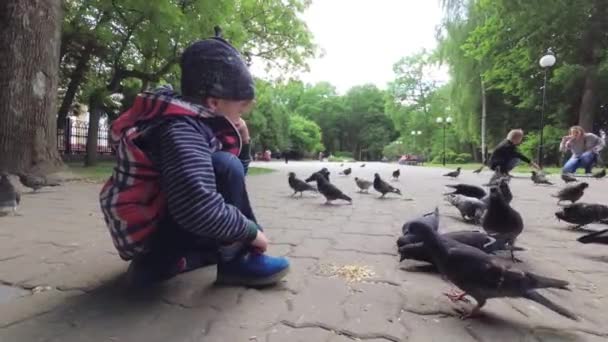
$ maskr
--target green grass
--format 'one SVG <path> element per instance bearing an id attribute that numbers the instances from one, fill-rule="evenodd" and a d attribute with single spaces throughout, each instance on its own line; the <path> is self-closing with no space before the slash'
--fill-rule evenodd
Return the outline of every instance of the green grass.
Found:
<path id="1" fill-rule="evenodd" d="M 83 162 L 70 162 L 66 164 L 71 171 L 78 176 L 84 178 L 88 180 L 102 182 L 109 178 L 111 176 L 115 163 L 116 162 L 99 162 L 97 166 L 91 167 L 84 167 Z M 249 176 L 256 175 L 266 174 L 276 171 L 268 168 L 258 167 L 250 167 L 248 174 Z"/>
<path id="2" fill-rule="evenodd" d="M 450 169 L 454 169 L 460 166 L 464 170 L 474 170 L 480 167 L 482 165 L 478 163 L 465 163 L 463 164 L 446 164 L 445 168 Z M 550 166 L 546 166 L 542 169 L 548 174 L 561 174 L 561 167 Z M 517 167 L 512 171 L 515 173 L 529 173 L 534 169 L 527 165 L 522 165 Z M 425 163 L 424 166 L 431 167 L 443 167 L 443 165 L 439 163 L 440 164 L 434 163 Z M 577 174 L 584 174 L 584 169 L 579 169 Z M 594 172 L 599 170 L 597 167 Z M 487 167 L 485 170 L 489 170 Z"/>

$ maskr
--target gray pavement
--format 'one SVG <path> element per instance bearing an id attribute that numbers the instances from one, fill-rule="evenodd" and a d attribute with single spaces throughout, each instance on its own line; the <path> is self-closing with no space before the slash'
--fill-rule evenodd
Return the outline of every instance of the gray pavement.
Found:
<path id="1" fill-rule="evenodd" d="M 402 178 L 398 184 L 405 196 L 379 200 L 374 192 L 368 195 L 356 193 L 353 177 L 357 176 L 372 179 L 375 171 L 388 178 L 396 164 L 367 163 L 365 169 L 353 162 L 353 173 L 350 177 L 338 176 L 339 163 L 299 162 L 282 163 L 274 162 L 256 164 L 279 169 L 275 173 L 249 177 L 248 186 L 257 215 L 272 241 L 270 253 L 289 256 L 293 267 L 285 281 L 276 287 L 262 290 L 214 286 L 215 267 L 209 267 L 182 275 L 151 289 L 134 293 L 125 291 L 123 275 L 128 265 L 116 255 L 98 208 L 97 199 L 99 184 L 73 182 L 35 194 L 24 194 L 21 216 L 0 217 L 0 341 L 260 341 L 307 341 L 338 342 L 360 340 L 377 342 L 388 341 L 608 341 L 608 278 L 606 269 L 608 246 L 582 245 L 574 240 L 582 233 L 572 231 L 554 218 L 555 200 L 549 196 L 562 186 L 533 186 L 527 177 L 512 180 L 513 206 L 522 213 L 526 226 L 517 243 L 528 250 L 517 255 L 525 262 L 517 266 L 570 281 L 572 291 L 543 291 L 547 296 L 567 307 L 582 318 L 579 322 L 568 320 L 534 303 L 517 299 L 489 299 L 481 318 L 462 321 L 455 310 L 472 304 L 454 304 L 442 294 L 451 286 L 435 274 L 421 271 L 415 262 L 398 262 L 395 243 L 405 219 L 439 206 L 441 213 L 441 229 L 446 231 L 475 228 L 459 221 L 457 212 L 442 201 L 443 185 L 453 181 L 441 177 L 442 169 L 401 166 Z M 323 165 L 331 169 L 333 182 L 354 198 L 353 205 L 323 206 L 324 198 L 306 193 L 302 199 L 291 198 L 286 173 L 293 170 L 302 179 Z M 588 180 L 591 185 L 583 199 L 588 202 L 606 202 L 607 181 Z M 465 170 L 458 181 L 480 184 L 490 177 L 488 172 L 477 175 Z"/>

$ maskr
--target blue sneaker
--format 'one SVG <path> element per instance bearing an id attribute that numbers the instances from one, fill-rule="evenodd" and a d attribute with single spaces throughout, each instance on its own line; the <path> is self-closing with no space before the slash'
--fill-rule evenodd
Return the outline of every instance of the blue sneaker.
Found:
<path id="1" fill-rule="evenodd" d="M 287 259 L 283 257 L 275 257 L 254 253 L 249 253 L 230 262 L 222 262 L 218 264 L 216 284 L 225 285 L 234 285 L 254 287 L 261 287 L 275 284 L 283 278 L 289 271 L 289 263 Z"/>

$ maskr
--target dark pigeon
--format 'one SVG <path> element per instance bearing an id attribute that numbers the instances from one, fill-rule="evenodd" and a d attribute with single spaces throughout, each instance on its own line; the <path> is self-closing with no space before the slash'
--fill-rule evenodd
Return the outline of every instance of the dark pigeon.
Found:
<path id="1" fill-rule="evenodd" d="M 448 243 L 452 240 L 471 246 L 490 254 L 498 251 L 507 250 L 505 243 L 499 241 L 485 233 L 477 231 L 458 231 L 441 234 L 441 237 L 451 239 L 446 241 Z M 411 259 L 430 263 L 433 264 L 432 256 L 422 241 L 418 242 L 399 245 L 400 261 L 407 259 Z"/>
<path id="2" fill-rule="evenodd" d="M 303 196 L 303 192 L 306 191 L 310 191 L 317 192 L 317 189 L 305 182 L 300 179 L 297 178 L 294 172 L 289 172 L 288 181 L 289 185 L 294 191 L 295 192 L 291 195 L 293 196 L 297 194 L 299 192 L 301 196 Z"/>
<path id="3" fill-rule="evenodd" d="M 567 289 L 568 281 L 546 277 L 518 269 L 511 265 L 505 265 L 498 259 L 474 247 L 440 236 L 429 226 L 419 223 L 413 225 L 409 230 L 421 237 L 431 255 L 435 265 L 442 274 L 451 282 L 467 294 L 475 299 L 477 304 L 472 311 L 462 316 L 463 319 L 475 316 L 485 304 L 487 299 L 507 297 L 516 298 L 525 298 L 536 302 L 548 308 L 561 315 L 574 320 L 579 320 L 573 313 L 546 298 L 534 290 L 545 288 Z"/>
<path id="4" fill-rule="evenodd" d="M 505 173 L 502 172 L 499 166 L 497 166 L 493 174 L 487 184 L 484 184 L 484 186 L 490 186 L 499 184 L 500 180 L 505 179 L 510 180 L 511 176 L 509 174 Z"/>
<path id="5" fill-rule="evenodd" d="M 464 184 L 457 184 L 453 185 L 451 184 L 445 186 L 456 190 L 450 193 L 446 193 L 445 195 L 452 194 L 458 194 L 479 199 L 483 198 L 487 195 L 486 191 L 482 188 L 474 185 Z"/>
<path id="6" fill-rule="evenodd" d="M 454 171 L 452 171 L 445 174 L 443 176 L 449 177 L 456 178 L 460 175 L 461 169 L 461 167 L 459 167 Z"/>
<path id="7" fill-rule="evenodd" d="M 23 173 L 19 173 L 18 175 L 21 183 L 26 187 L 31 188 L 34 192 L 44 187 L 52 187 L 61 185 L 57 182 L 50 181 L 45 177 L 37 176 Z"/>
<path id="8" fill-rule="evenodd" d="M 451 204 L 458 209 L 463 219 L 467 222 L 480 223 L 483 215 L 487 207 L 485 203 L 481 200 L 473 197 L 468 197 L 463 195 L 455 194 L 451 194 L 446 196 L 446 200 Z"/>
<path id="9" fill-rule="evenodd" d="M 0 213 L 6 213 L 10 211 L 15 215 L 17 211 L 18 207 L 20 203 L 20 195 L 12 184 L 8 178 L 8 174 L 4 173 L 0 176 Z"/>
<path id="10" fill-rule="evenodd" d="M 592 243 L 597 244 L 608 244 L 608 229 L 606 229 L 599 231 L 584 235 L 577 239 L 580 242 L 586 244 Z"/>
<path id="11" fill-rule="evenodd" d="M 398 170 L 393 171 L 392 175 L 393 179 L 398 180 L 398 179 L 400 176 L 400 169 L 396 169 Z"/>
<path id="12" fill-rule="evenodd" d="M 319 174 L 329 181 L 330 180 L 329 175 L 330 177 L 330 173 L 328 169 L 324 167 L 320 170 L 314 173 L 304 181 L 307 182 L 315 181 L 316 177 L 315 175 Z"/>
<path id="13" fill-rule="evenodd" d="M 532 180 L 534 184 L 540 184 L 553 185 L 553 183 L 547 180 L 545 175 L 541 173 L 537 173 L 536 171 L 531 171 L 531 180 Z"/>
<path id="14" fill-rule="evenodd" d="M 363 179 L 356 177 L 354 179 L 356 184 L 359 188 L 360 189 L 359 192 L 363 192 L 368 193 L 369 189 L 373 184 L 373 182 Z"/>
<path id="15" fill-rule="evenodd" d="M 509 203 L 512 201 L 513 197 L 512 193 L 509 186 L 509 177 L 503 177 L 494 182 L 496 183 L 489 188 L 496 187 L 500 193 L 503 197 L 506 202 Z M 480 199 L 488 206 L 490 201 L 490 194 L 487 194 L 484 198 Z"/>
<path id="16" fill-rule="evenodd" d="M 373 186 L 376 191 L 382 194 L 380 197 L 382 198 L 388 193 L 395 193 L 401 195 L 401 191 L 398 189 L 392 186 L 383 180 L 381 178 L 379 174 L 375 172 L 374 177 Z"/>
<path id="17" fill-rule="evenodd" d="M 591 223 L 608 223 L 608 206 L 597 204 L 591 204 L 578 202 L 564 207 L 554 215 L 559 219 L 576 225 L 576 229 Z"/>
<path id="18" fill-rule="evenodd" d="M 327 180 L 324 176 L 320 174 L 313 175 L 317 183 L 317 187 L 319 192 L 326 198 L 326 204 L 331 204 L 332 201 L 340 199 L 352 203 L 352 199 L 341 191 Z"/>
<path id="19" fill-rule="evenodd" d="M 472 172 L 477 174 L 482 173 L 480 172 L 484 169 L 484 165 L 482 165 L 482 166 Z"/>
<path id="20" fill-rule="evenodd" d="M 606 176 L 606 170 L 605 168 L 600 171 L 597 171 L 599 172 L 593 174 L 592 177 L 599 179 L 600 179 Z"/>
<path id="21" fill-rule="evenodd" d="M 489 204 L 482 220 L 482 227 L 487 233 L 498 240 L 506 242 L 510 247 L 514 247 L 515 240 L 523 230 L 524 226 L 522 216 L 507 203 L 500 191 L 497 187 L 491 187 L 490 194 Z M 513 261 L 517 261 L 513 254 L 513 249 L 511 249 L 511 256 Z"/>
<path id="22" fill-rule="evenodd" d="M 421 222 L 431 227 L 436 231 L 439 229 L 439 210 L 437 206 L 433 212 L 426 213 L 421 216 L 405 222 L 402 227 L 402 235 L 397 241 L 397 245 L 401 246 L 406 244 L 420 242 L 421 240 L 411 233 L 409 228 L 416 222 Z"/>
<path id="23" fill-rule="evenodd" d="M 568 186 L 561 190 L 555 195 L 551 196 L 558 198 L 558 205 L 563 201 L 569 201 L 572 203 L 574 203 L 580 199 L 584 194 L 585 189 L 589 186 L 587 182 L 583 182 L 578 184 Z"/>
<path id="24" fill-rule="evenodd" d="M 347 176 L 351 174 L 352 173 L 352 169 L 350 168 L 346 168 L 348 169 L 345 169 L 341 172 L 340 173 L 341 175 L 345 175 Z"/>
<path id="25" fill-rule="evenodd" d="M 575 177 L 569 174 L 563 173 L 561 176 L 561 178 L 565 183 L 576 182 L 578 181 Z"/>
<path id="26" fill-rule="evenodd" d="M 364 163 L 360 165 L 360 167 L 364 167 L 367 165 Z"/>

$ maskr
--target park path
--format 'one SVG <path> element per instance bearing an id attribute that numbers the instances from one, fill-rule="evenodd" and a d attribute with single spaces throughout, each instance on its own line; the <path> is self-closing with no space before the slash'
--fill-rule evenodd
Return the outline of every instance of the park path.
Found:
<path id="1" fill-rule="evenodd" d="M 292 264 L 291 272 L 280 286 L 263 290 L 213 286 L 215 266 L 182 275 L 151 289 L 134 293 L 125 291 L 123 277 L 127 264 L 119 259 L 111 243 L 97 205 L 98 184 L 73 182 L 35 194 L 24 194 L 21 216 L 0 218 L 0 342 L 51 341 L 191 341 L 265 342 L 300 341 L 343 342 L 357 340 L 374 341 L 608 341 L 608 278 L 606 269 L 608 246 L 581 245 L 574 240 L 580 233 L 570 231 L 554 219 L 555 201 L 549 195 L 559 187 L 532 186 L 526 177 L 512 180 L 513 206 L 523 214 L 526 227 L 518 243 L 528 251 L 518 254 L 524 261 L 523 267 L 569 281 L 573 291 L 543 291 L 581 317 L 581 322 L 570 321 L 529 301 L 511 299 L 490 300 L 484 308 L 484 317 L 474 320 L 461 321 L 454 309 L 468 304 L 452 304 L 442 293 L 450 288 L 438 275 L 420 270 L 415 262 L 398 262 L 395 243 L 405 218 L 440 207 L 441 229 L 445 231 L 472 228 L 459 221 L 457 213 L 442 201 L 443 185 L 452 182 L 442 177 L 443 169 L 401 166 L 402 178 L 398 184 L 405 196 L 378 200 L 376 194 L 356 194 L 353 177 L 372 178 L 375 171 L 388 178 L 395 164 L 369 163 L 364 169 L 353 163 L 353 173 L 350 177 L 338 176 L 339 163 L 300 162 L 280 163 L 257 164 L 277 169 L 274 173 L 248 177 L 248 185 L 257 215 L 272 240 L 270 253 L 288 256 Z M 353 197 L 354 205 L 324 206 L 322 197 L 309 194 L 300 199 L 291 198 L 286 173 L 293 170 L 303 179 L 324 164 L 332 171 L 331 181 Z M 590 180 L 591 186 L 584 198 L 588 202 L 605 201 L 608 181 Z M 489 178 L 487 171 L 480 176 L 465 171 L 459 180 L 479 185 Z"/>

